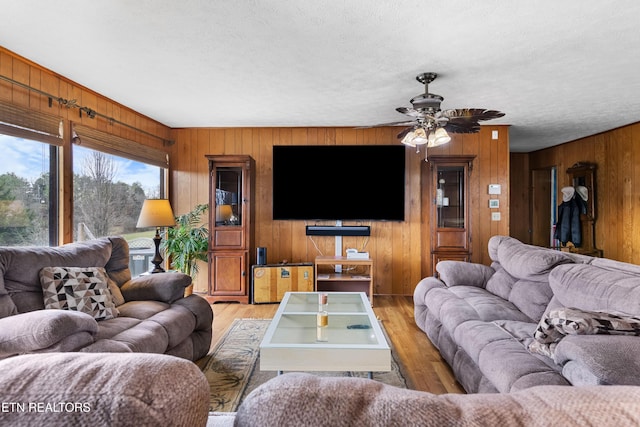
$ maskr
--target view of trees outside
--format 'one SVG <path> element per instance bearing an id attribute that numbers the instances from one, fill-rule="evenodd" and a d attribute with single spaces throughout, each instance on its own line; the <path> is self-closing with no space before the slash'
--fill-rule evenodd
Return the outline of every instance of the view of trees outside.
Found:
<path id="1" fill-rule="evenodd" d="M 74 170 L 74 240 L 84 240 L 94 237 L 131 234 L 133 238 L 142 231 L 135 228 L 144 198 L 160 198 L 161 168 L 81 147 L 73 146 Z M 4 158 L 0 165 L 0 246 L 49 245 L 49 153 L 50 145 L 39 142 L 0 134 L 0 144 Z"/>
<path id="2" fill-rule="evenodd" d="M 136 224 L 143 202 L 146 198 L 160 198 L 160 168 L 121 158 L 85 148 L 74 146 L 74 221 L 75 229 L 74 240 L 84 240 L 88 238 L 115 235 L 125 235 L 138 232 Z M 140 175 L 132 174 L 128 167 L 138 170 Z M 146 187 L 137 177 L 147 181 Z M 155 178 L 155 182 L 149 180 Z"/>
<path id="3" fill-rule="evenodd" d="M 27 244 L 48 245 L 49 238 L 48 187 L 48 173 L 39 178 L 35 182 L 31 182 L 27 179 L 16 175 L 15 173 L 10 172 L 0 175 L 0 245 L 23 245 Z"/>
<path id="4" fill-rule="evenodd" d="M 50 204 L 49 195 L 49 145 L 34 141 L 21 139 L 0 134 L 0 145 L 3 159 L 0 165 L 0 245 L 9 246 L 39 245 L 44 246 L 49 245 L 49 208 Z"/>

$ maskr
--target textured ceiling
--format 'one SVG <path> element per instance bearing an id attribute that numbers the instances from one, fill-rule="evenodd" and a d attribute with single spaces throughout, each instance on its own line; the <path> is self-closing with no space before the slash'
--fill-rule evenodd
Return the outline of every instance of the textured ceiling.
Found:
<path id="1" fill-rule="evenodd" d="M 0 0 L 0 45 L 135 110 L 172 127 L 361 126 L 401 120 L 406 117 L 394 111 L 397 106 L 409 106 L 409 99 L 424 91 L 414 76 L 428 70 L 441 75 L 430 86 L 430 92 L 444 96 L 443 109 L 473 107 L 505 111 L 505 117 L 487 123 L 510 124 L 511 152 L 530 151 L 640 121 L 640 2 L 634 0 L 603 1 L 599 0 L 534 0 L 525 2 L 508 0 L 384 0 L 318 0 L 314 1 L 258 0 L 148 0 L 62 1 Z"/>

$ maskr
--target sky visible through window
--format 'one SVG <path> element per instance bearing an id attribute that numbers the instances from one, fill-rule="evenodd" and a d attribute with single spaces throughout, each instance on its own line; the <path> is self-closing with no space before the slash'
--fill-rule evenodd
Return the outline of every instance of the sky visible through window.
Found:
<path id="1" fill-rule="evenodd" d="M 114 163 L 117 171 L 116 180 L 127 184 L 140 183 L 148 198 L 159 198 L 159 182 L 160 172 L 159 167 L 128 159 L 116 156 L 109 156 Z M 74 144 L 73 151 L 74 158 L 73 165 L 74 174 L 82 174 L 82 169 L 86 158 L 94 151 Z"/>
<path id="2" fill-rule="evenodd" d="M 31 182 L 39 178 L 42 174 L 49 172 L 49 152 L 47 144 L 6 135 L 0 134 L 0 175 L 7 173 L 12 173 Z M 118 171 L 117 180 L 129 184 L 136 182 L 140 183 L 149 197 L 159 197 L 159 167 L 115 156 L 111 156 Z M 82 173 L 83 160 L 92 150 L 74 145 L 74 174 Z"/>
<path id="3" fill-rule="evenodd" d="M 8 173 L 13 173 L 19 177 L 24 178 L 31 182 L 39 178 L 42 174 L 49 172 L 49 152 L 47 144 L 15 137 L 0 134 L 0 171 L 0 175 Z"/>

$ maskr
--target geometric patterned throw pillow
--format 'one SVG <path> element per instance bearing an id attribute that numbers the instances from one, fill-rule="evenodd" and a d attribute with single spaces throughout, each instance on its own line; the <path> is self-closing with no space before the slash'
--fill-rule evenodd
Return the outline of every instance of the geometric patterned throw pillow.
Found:
<path id="1" fill-rule="evenodd" d="M 581 310 L 574 308 L 569 307 L 552 310 L 540 320 L 533 337 L 539 342 L 547 344 L 557 342 L 567 335 L 594 335 L 598 334 L 615 335 L 640 335 L 640 318 L 619 313 Z"/>
<path id="2" fill-rule="evenodd" d="M 40 272 L 40 279 L 43 290 L 45 309 L 63 309 L 83 312 L 91 315 L 97 320 L 104 320 L 117 317 L 119 313 L 114 303 L 113 298 L 108 286 L 108 279 L 105 269 L 100 267 L 45 267 Z"/>
<path id="3" fill-rule="evenodd" d="M 567 335 L 631 335 L 640 336 L 640 318 L 620 313 L 596 311 L 589 311 L 568 307 L 563 307 L 550 311 L 542 317 L 534 333 L 534 340 L 527 348 L 532 352 L 554 358 L 555 349 L 559 342 Z"/>

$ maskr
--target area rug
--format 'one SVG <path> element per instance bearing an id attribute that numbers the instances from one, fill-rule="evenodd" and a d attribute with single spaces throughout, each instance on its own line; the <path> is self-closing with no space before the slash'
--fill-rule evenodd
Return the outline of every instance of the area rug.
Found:
<path id="1" fill-rule="evenodd" d="M 225 333 L 213 351 L 207 356 L 202 369 L 210 384 L 210 411 L 221 412 L 234 412 L 245 397 L 255 388 L 277 375 L 276 371 L 259 371 L 259 346 L 271 319 L 236 319 Z M 395 354 L 392 348 L 391 372 L 373 372 L 373 379 L 386 384 L 407 388 L 407 382 L 401 371 Z M 336 376 L 367 377 L 367 372 L 312 372 L 316 375 L 327 376 Z"/>

